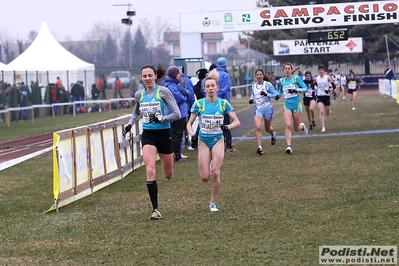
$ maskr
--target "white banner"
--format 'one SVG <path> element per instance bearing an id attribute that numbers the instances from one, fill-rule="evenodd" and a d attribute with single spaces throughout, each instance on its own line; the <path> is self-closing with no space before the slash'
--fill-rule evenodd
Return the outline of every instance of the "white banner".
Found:
<path id="1" fill-rule="evenodd" d="M 308 43 L 307 39 L 287 40 L 277 40 L 273 41 L 274 54 L 275 56 L 292 55 L 324 54 L 352 53 L 363 53 L 362 38 L 350 38 L 345 41 L 332 41 L 322 42 Z"/>
<path id="2" fill-rule="evenodd" d="M 236 10 L 214 11 L 191 13 L 180 13 L 180 32 L 184 33 L 203 32 L 201 33 L 252 31 L 318 27 L 343 27 L 353 25 L 399 23 L 398 6 L 398 0 L 392 1 L 380 1 L 326 4 L 295 6 L 272 7 L 244 10 Z"/>

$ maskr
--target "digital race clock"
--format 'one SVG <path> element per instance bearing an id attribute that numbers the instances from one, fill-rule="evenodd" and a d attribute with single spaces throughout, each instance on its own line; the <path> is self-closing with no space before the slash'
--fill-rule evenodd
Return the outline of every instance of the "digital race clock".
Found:
<path id="1" fill-rule="evenodd" d="M 321 30 L 307 31 L 308 37 L 308 42 L 316 42 L 335 41 L 339 41 L 348 40 L 348 32 L 346 28 L 342 29 L 331 29 Z"/>

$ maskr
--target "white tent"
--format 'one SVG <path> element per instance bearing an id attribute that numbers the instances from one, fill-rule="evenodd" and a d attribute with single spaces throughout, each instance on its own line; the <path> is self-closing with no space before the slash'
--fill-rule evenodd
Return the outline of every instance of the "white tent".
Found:
<path id="1" fill-rule="evenodd" d="M 4 63 L 0 62 L 0 71 L 5 69 L 6 67 L 6 65 Z"/>
<path id="2" fill-rule="evenodd" d="M 88 93 L 91 86 L 95 81 L 95 66 L 80 59 L 67 50 L 54 38 L 45 22 L 43 22 L 37 36 L 30 46 L 19 56 L 3 68 L 5 79 L 12 83 L 23 81 L 28 84 L 32 81 L 37 81 L 42 84 L 54 83 L 59 76 L 63 81 L 64 86 L 68 89 L 68 84 L 75 82 L 79 80 L 83 81 Z"/>

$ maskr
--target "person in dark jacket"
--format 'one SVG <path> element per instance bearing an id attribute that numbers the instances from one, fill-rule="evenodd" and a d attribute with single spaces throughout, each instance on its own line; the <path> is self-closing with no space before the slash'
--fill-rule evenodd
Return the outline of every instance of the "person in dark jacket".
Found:
<path id="1" fill-rule="evenodd" d="M 187 89 L 181 87 L 179 83 L 182 81 L 179 67 L 175 66 L 170 66 L 167 72 L 167 77 L 164 81 L 164 86 L 168 88 L 172 93 L 175 99 L 180 111 L 181 119 L 174 121 L 171 125 L 171 131 L 173 147 L 173 151 L 175 156 L 175 161 L 179 162 L 180 161 L 184 160 L 181 155 L 181 144 L 185 127 L 186 127 L 186 120 L 188 116 L 187 103 L 186 104 L 187 98 L 189 93 Z"/>
<path id="2" fill-rule="evenodd" d="M 31 93 L 27 85 L 26 86 L 24 82 L 21 82 L 20 95 L 21 93 L 21 102 L 20 106 L 22 107 L 26 107 L 31 105 L 32 97 L 31 98 Z M 21 110 L 20 114 L 21 118 L 21 119 L 25 120 L 29 119 L 29 111 L 27 110 Z"/>
<path id="3" fill-rule="evenodd" d="M 8 95 L 8 106 L 11 108 L 19 107 L 19 106 L 21 102 L 21 96 L 19 88 L 14 83 L 11 87 L 11 88 Z M 12 111 L 11 114 L 11 122 L 19 120 L 18 119 L 18 111 Z"/>
<path id="4" fill-rule="evenodd" d="M 217 59 L 217 65 L 216 69 L 219 73 L 219 77 L 218 81 L 219 89 L 217 93 L 217 97 L 222 99 L 226 99 L 230 104 L 231 84 L 231 82 L 229 73 L 227 71 L 227 62 L 226 58 L 222 57 L 221 57 Z M 225 148 L 226 152 L 230 152 L 234 153 L 238 151 L 232 146 L 232 136 L 230 131 L 225 131 L 224 134 L 225 144 Z M 226 114 L 225 117 L 224 124 L 230 124 L 230 117 Z"/>
<path id="5" fill-rule="evenodd" d="M 76 81 L 78 82 L 74 83 L 71 89 L 71 93 L 73 101 L 83 101 L 85 97 L 85 93 L 82 81 Z M 77 113 L 81 112 L 85 112 L 84 105 L 80 103 L 76 103 L 75 105 L 76 111 Z"/>

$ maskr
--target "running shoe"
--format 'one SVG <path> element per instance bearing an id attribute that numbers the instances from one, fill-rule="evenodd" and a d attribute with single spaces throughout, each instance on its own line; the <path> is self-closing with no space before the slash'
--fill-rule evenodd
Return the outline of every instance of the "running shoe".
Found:
<path id="1" fill-rule="evenodd" d="M 325 132 L 326 131 L 325 127 L 322 127 L 321 132 Z"/>
<path id="2" fill-rule="evenodd" d="M 289 147 L 288 145 L 285 151 L 286 153 L 291 154 L 292 154 L 292 148 L 289 144 Z"/>
<path id="3" fill-rule="evenodd" d="M 312 124 L 310 124 L 309 129 L 309 130 L 313 130 L 313 128 Z"/>
<path id="4" fill-rule="evenodd" d="M 263 155 L 263 151 L 262 148 L 259 147 L 257 150 L 257 154 L 262 155 Z"/>
<path id="5" fill-rule="evenodd" d="M 306 135 L 308 135 L 308 130 L 305 125 L 304 123 L 300 123 L 300 125 L 302 128 L 303 133 Z"/>
<path id="6" fill-rule="evenodd" d="M 151 213 L 150 219 L 159 220 L 157 219 L 162 219 L 162 216 L 158 209 L 154 209 L 156 210 L 153 210 L 152 215 Z"/>
<path id="7" fill-rule="evenodd" d="M 188 156 L 181 154 L 181 158 L 184 159 L 188 159 Z"/>
<path id="8" fill-rule="evenodd" d="M 218 212 L 218 208 L 217 208 L 215 203 L 210 203 L 209 207 L 211 212 Z"/>
<path id="9" fill-rule="evenodd" d="M 273 136 L 271 138 L 271 145 L 274 145 L 275 144 L 277 139 L 276 138 L 276 132 L 273 132 Z"/>
<path id="10" fill-rule="evenodd" d="M 354 107 L 352 107 L 352 110 L 356 110 L 356 108 Z"/>
<path id="11" fill-rule="evenodd" d="M 317 126 L 316 125 L 315 121 L 312 121 L 312 124 L 313 128 Z"/>

